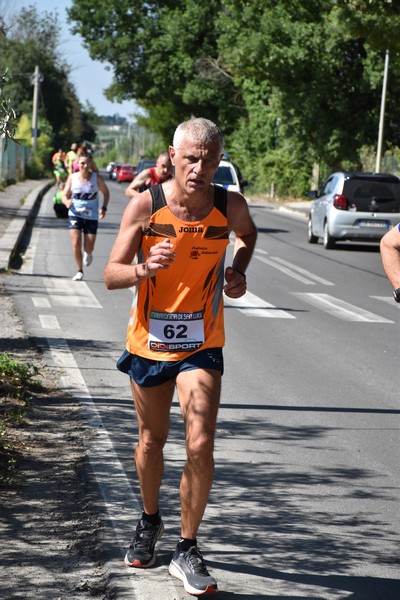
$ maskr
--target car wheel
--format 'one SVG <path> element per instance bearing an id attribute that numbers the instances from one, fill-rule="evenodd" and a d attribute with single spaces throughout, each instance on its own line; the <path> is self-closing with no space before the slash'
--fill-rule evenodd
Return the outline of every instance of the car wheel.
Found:
<path id="1" fill-rule="evenodd" d="M 328 224 L 329 223 L 325 222 L 324 229 L 323 244 L 325 249 L 331 249 L 335 248 L 336 244 L 336 240 L 330 234 L 328 228 Z"/>
<path id="2" fill-rule="evenodd" d="M 318 237 L 314 235 L 312 227 L 312 219 L 310 215 L 308 222 L 307 237 L 308 243 L 312 244 L 316 244 L 318 241 Z"/>

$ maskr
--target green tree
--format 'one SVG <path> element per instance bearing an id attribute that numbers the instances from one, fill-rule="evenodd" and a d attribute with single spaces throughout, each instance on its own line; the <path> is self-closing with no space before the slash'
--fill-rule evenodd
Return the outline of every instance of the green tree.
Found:
<path id="1" fill-rule="evenodd" d="M 230 77 L 215 78 L 215 67 L 218 63 L 216 18 L 220 5 L 216 0 L 200 3 L 193 0 L 184 1 L 172 0 L 161 3 L 126 0 L 112 1 L 98 0 L 95 8 L 91 0 L 74 0 L 69 13 L 74 32 L 82 36 L 92 58 L 109 62 L 114 69 L 114 82 L 107 90 L 108 99 L 123 100 L 135 99 L 138 105 L 146 110 L 147 117 L 138 117 L 138 122 L 147 125 L 164 136 L 165 143 L 169 143 L 177 123 L 193 114 L 200 114 L 218 121 L 224 129 L 233 130 L 232 109 L 235 104 L 235 92 Z"/>
<path id="2" fill-rule="evenodd" d="M 81 34 L 93 58 L 109 62 L 114 70 L 114 82 L 107 92 L 110 98 L 135 100 L 147 113 L 141 122 L 161 133 L 167 144 L 177 123 L 193 114 L 205 116 L 218 122 L 226 134 L 228 150 L 255 186 L 262 187 L 274 183 L 282 193 L 300 193 L 306 189 L 313 163 L 319 162 L 323 172 L 346 165 L 356 168 L 361 165 L 361 148 L 374 144 L 377 137 L 385 50 L 391 51 L 391 73 L 399 71 L 400 7 L 398 2 L 360 0 L 210 0 L 206 4 L 189 0 L 173 0 L 143 3 L 138 0 L 96 0 L 74 0 L 69 14 L 75 32 Z M 397 102 L 400 92 L 400 81 L 395 77 L 389 78 L 386 131 L 387 147 L 400 145 L 400 107 Z"/>
<path id="3" fill-rule="evenodd" d="M 45 176 L 49 166 L 49 158 L 52 154 L 52 129 L 50 123 L 43 119 L 41 125 L 40 135 L 37 139 L 37 151 L 31 155 L 27 167 L 26 175 L 33 179 L 38 179 Z M 26 115 L 22 115 L 19 121 L 16 135 L 18 142 L 28 147 L 32 147 L 32 121 L 30 116 Z"/>
<path id="4" fill-rule="evenodd" d="M 33 83 L 33 72 L 38 64 L 42 78 L 40 85 L 39 127 L 42 121 L 50 123 L 52 131 L 51 146 L 57 147 L 82 139 L 93 140 L 95 136 L 93 108 L 86 110 L 81 107 L 74 88 L 69 80 L 70 68 L 59 53 L 60 33 L 61 29 L 56 16 L 45 12 L 39 14 L 34 6 L 22 10 L 5 29 L 4 35 L 0 36 L 0 72 L 8 66 L 8 80 L 4 89 L 18 116 L 32 113 Z"/>
<path id="5" fill-rule="evenodd" d="M 17 124 L 15 111 L 11 104 L 10 98 L 4 97 L 3 94 L 3 87 L 7 80 L 7 68 L 3 75 L 0 75 L 0 140 L 5 140 L 4 143 L 6 149 L 8 141 L 14 139 Z"/>

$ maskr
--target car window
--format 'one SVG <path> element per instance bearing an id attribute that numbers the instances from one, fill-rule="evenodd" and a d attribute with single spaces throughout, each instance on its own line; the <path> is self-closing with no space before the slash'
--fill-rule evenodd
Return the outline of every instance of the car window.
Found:
<path id="1" fill-rule="evenodd" d="M 347 198 L 353 210 L 369 212 L 400 212 L 400 182 L 393 182 L 370 180 L 366 179 L 362 180 L 354 178 L 346 181 L 344 188 L 344 194 Z"/>
<path id="2" fill-rule="evenodd" d="M 320 196 L 332 193 L 335 187 L 337 179 L 337 177 L 331 175 L 325 183 L 321 191 Z"/>
<path id="3" fill-rule="evenodd" d="M 214 183 L 222 184 L 223 185 L 227 185 L 236 184 L 232 170 L 229 166 L 219 166 L 213 180 Z"/>
<path id="4" fill-rule="evenodd" d="M 138 174 L 142 171 L 150 167 L 154 167 L 156 164 L 156 159 L 141 159 L 139 162 L 137 170 L 137 174 Z"/>

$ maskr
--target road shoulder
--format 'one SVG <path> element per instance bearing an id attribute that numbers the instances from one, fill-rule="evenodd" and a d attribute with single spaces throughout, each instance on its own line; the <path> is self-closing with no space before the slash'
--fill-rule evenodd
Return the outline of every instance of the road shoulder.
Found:
<path id="1" fill-rule="evenodd" d="M 67 598 L 71 600 L 81 600 L 86 597 L 108 599 L 106 576 L 98 558 L 98 545 L 99 517 L 91 505 L 86 460 L 86 432 L 82 422 L 78 404 L 58 386 L 56 377 L 43 363 L 41 354 L 27 335 L 14 309 L 12 299 L 7 295 L 2 276 L 0 280 L 0 308 L 2 316 L 0 352 L 6 351 L 16 360 L 37 365 L 43 376 L 44 391 L 32 397 L 28 407 L 25 423 L 14 427 L 11 433 L 18 452 L 17 474 L 14 484 L 9 488 L 0 488 L 1 517 L 0 522 L 0 534 L 2 541 L 0 572 L 3 590 L 9 600 L 16 598 Z"/>

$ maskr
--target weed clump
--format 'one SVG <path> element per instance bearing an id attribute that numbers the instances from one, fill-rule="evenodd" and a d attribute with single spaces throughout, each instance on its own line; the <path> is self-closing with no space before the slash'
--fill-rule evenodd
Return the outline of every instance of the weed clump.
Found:
<path id="1" fill-rule="evenodd" d="M 4 352 L 0 354 L 0 486 L 4 487 L 11 483 L 15 474 L 19 451 L 18 443 L 13 435 L 13 430 L 24 424 L 26 416 L 26 410 L 33 393 L 42 390 L 39 367 L 31 363 L 26 363 L 13 359 L 8 353 Z"/>

